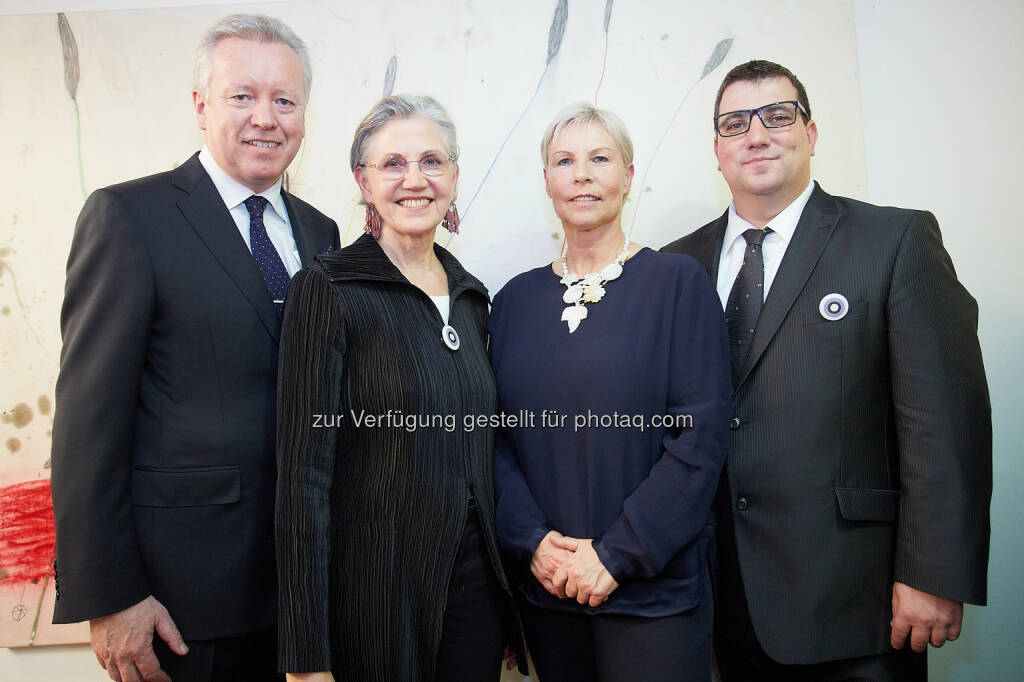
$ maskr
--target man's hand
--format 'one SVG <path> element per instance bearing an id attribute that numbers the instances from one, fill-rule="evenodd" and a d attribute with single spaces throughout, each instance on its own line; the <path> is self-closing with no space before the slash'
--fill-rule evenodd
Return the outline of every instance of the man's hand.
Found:
<path id="1" fill-rule="evenodd" d="M 895 582 L 893 588 L 892 606 L 893 616 L 891 623 L 891 646 L 896 649 L 903 649 L 908 635 L 912 650 L 919 653 L 924 652 L 929 642 L 935 647 L 941 647 L 946 641 L 955 641 L 960 635 L 964 604 L 923 592 L 899 582 Z"/>
<path id="2" fill-rule="evenodd" d="M 608 597 L 619 585 L 605 568 L 592 546 L 593 539 L 581 539 L 576 541 L 578 545 L 577 549 L 569 559 L 565 566 L 567 573 L 567 579 L 565 583 L 565 594 L 570 598 L 575 598 L 578 603 L 585 604 L 595 607 L 604 602 Z"/>
<path id="3" fill-rule="evenodd" d="M 130 608 L 90 621 L 91 645 L 99 663 L 114 682 L 171 682 L 170 678 L 161 668 L 152 646 L 154 631 L 166 642 L 171 651 L 179 655 L 188 654 L 188 648 L 165 607 L 153 597 L 150 596 Z"/>
<path id="4" fill-rule="evenodd" d="M 286 682 L 336 682 L 331 671 L 324 672 L 302 673 L 290 673 L 286 674 Z"/>
<path id="5" fill-rule="evenodd" d="M 530 564 L 531 571 L 540 584 L 550 593 L 559 598 L 566 598 L 564 587 L 567 576 L 563 570 L 560 574 L 558 570 L 574 553 L 578 544 L 576 540 L 562 536 L 559 532 L 552 530 L 547 533 L 536 549 Z"/>

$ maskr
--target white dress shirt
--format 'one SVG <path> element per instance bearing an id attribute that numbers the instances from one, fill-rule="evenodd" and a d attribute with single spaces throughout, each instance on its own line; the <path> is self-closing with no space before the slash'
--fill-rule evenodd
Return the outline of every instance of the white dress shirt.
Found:
<path id="1" fill-rule="evenodd" d="M 765 226 L 773 230 L 765 237 L 762 247 L 765 271 L 763 293 L 766 298 L 792 236 L 814 187 L 813 179 L 804 191 L 790 204 Z M 736 213 L 734 201 L 729 208 L 727 229 L 724 236 L 718 272 L 717 289 L 724 310 L 732 288 L 743 262 L 746 244 L 743 234 L 747 229 L 758 229 Z"/>
<path id="2" fill-rule="evenodd" d="M 291 277 L 302 267 L 301 261 L 291 227 L 288 213 L 281 192 L 281 178 L 275 184 L 259 194 L 268 200 L 268 207 L 264 212 L 264 224 L 269 237 Z M 207 172 L 230 213 L 248 249 L 252 251 L 250 240 L 250 217 L 244 201 L 255 193 L 231 177 L 218 165 L 205 145 L 199 155 L 199 161 Z"/>

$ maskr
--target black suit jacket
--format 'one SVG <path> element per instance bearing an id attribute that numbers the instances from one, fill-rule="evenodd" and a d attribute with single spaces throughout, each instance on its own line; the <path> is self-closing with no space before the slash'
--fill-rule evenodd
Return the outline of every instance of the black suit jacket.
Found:
<path id="1" fill-rule="evenodd" d="M 52 484 L 57 540 L 55 623 L 76 622 L 117 612 L 152 594 L 166 606 L 184 636 L 192 640 L 232 636 L 270 626 L 276 619 L 276 585 L 273 519 L 275 488 L 275 408 L 280 320 L 260 272 L 213 183 L 195 155 L 178 169 L 98 190 L 87 201 L 78 220 L 70 252 L 61 321 L 63 341 L 53 434 Z M 302 201 L 282 192 L 303 265 L 318 253 L 340 245 L 337 224 Z"/>
<path id="2" fill-rule="evenodd" d="M 958 281 L 933 216 L 927 212 L 881 207 L 829 195 L 816 185 L 766 298 L 734 398 L 730 448 L 720 498 L 728 507 L 719 536 L 723 546 L 735 541 L 740 573 L 723 564 L 719 605 L 728 607 L 736 593 L 728 579 L 742 580 L 755 633 L 764 650 L 780 663 L 805 664 L 888 652 L 893 580 L 957 601 L 985 603 L 991 485 L 991 426 L 989 398 L 978 339 L 976 302 Z M 728 214 L 664 248 L 696 256 L 717 282 L 719 260 Z M 849 300 L 849 311 L 841 320 L 827 321 L 818 309 L 822 298 L 835 292 Z"/>

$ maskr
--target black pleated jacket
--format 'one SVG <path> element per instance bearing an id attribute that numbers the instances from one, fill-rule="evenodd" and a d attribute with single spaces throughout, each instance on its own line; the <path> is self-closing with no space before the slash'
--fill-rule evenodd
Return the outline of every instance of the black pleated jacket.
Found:
<path id="1" fill-rule="evenodd" d="M 442 318 L 431 299 L 402 275 L 372 238 L 365 236 L 346 248 L 319 258 L 292 279 L 285 306 L 279 367 L 277 532 L 280 597 L 280 666 L 290 672 L 332 670 L 337 680 L 431 680 L 442 626 L 447 586 L 465 522 L 470 491 L 478 502 L 492 563 L 507 591 L 494 533 L 493 435 L 491 429 L 466 429 L 466 418 L 493 414 L 496 405 L 495 386 L 486 352 L 487 290 L 445 250 L 434 246 L 449 279 L 450 323 L 460 335 L 461 348 L 452 352 L 442 340 Z"/>

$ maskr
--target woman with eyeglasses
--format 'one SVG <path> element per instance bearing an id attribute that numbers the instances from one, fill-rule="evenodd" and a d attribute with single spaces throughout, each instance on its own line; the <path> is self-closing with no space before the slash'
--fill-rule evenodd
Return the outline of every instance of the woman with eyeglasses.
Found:
<path id="1" fill-rule="evenodd" d="M 500 563 L 493 523 L 494 511 L 492 430 L 465 426 L 495 410 L 495 387 L 486 352 L 487 290 L 450 253 L 433 242 L 438 224 L 457 232 L 458 218 L 454 203 L 458 173 L 455 129 L 446 111 L 429 96 L 391 96 L 376 104 L 355 132 L 349 161 L 366 206 L 366 233 L 348 247 L 323 256 L 294 276 L 286 299 L 281 337 L 278 407 L 277 547 L 280 593 L 280 661 L 290 680 L 384 681 L 497 680 L 511 605 L 508 584 Z"/>
<path id="2" fill-rule="evenodd" d="M 548 127 L 540 143 L 546 189 L 564 230 L 565 242 L 560 258 L 513 278 L 495 298 L 490 322 L 492 359 L 502 412 L 538 414 L 535 426 L 501 431 L 496 448 L 498 537 L 524 575 L 519 587 L 524 631 L 540 682 L 709 682 L 711 670 L 712 599 L 709 572 L 714 536 L 711 507 L 726 453 L 731 391 L 727 334 L 721 307 L 706 271 L 693 258 L 655 252 L 634 244 L 622 229 L 622 211 L 634 175 L 632 142 L 622 121 L 610 112 L 580 103 L 564 109 Z"/>

